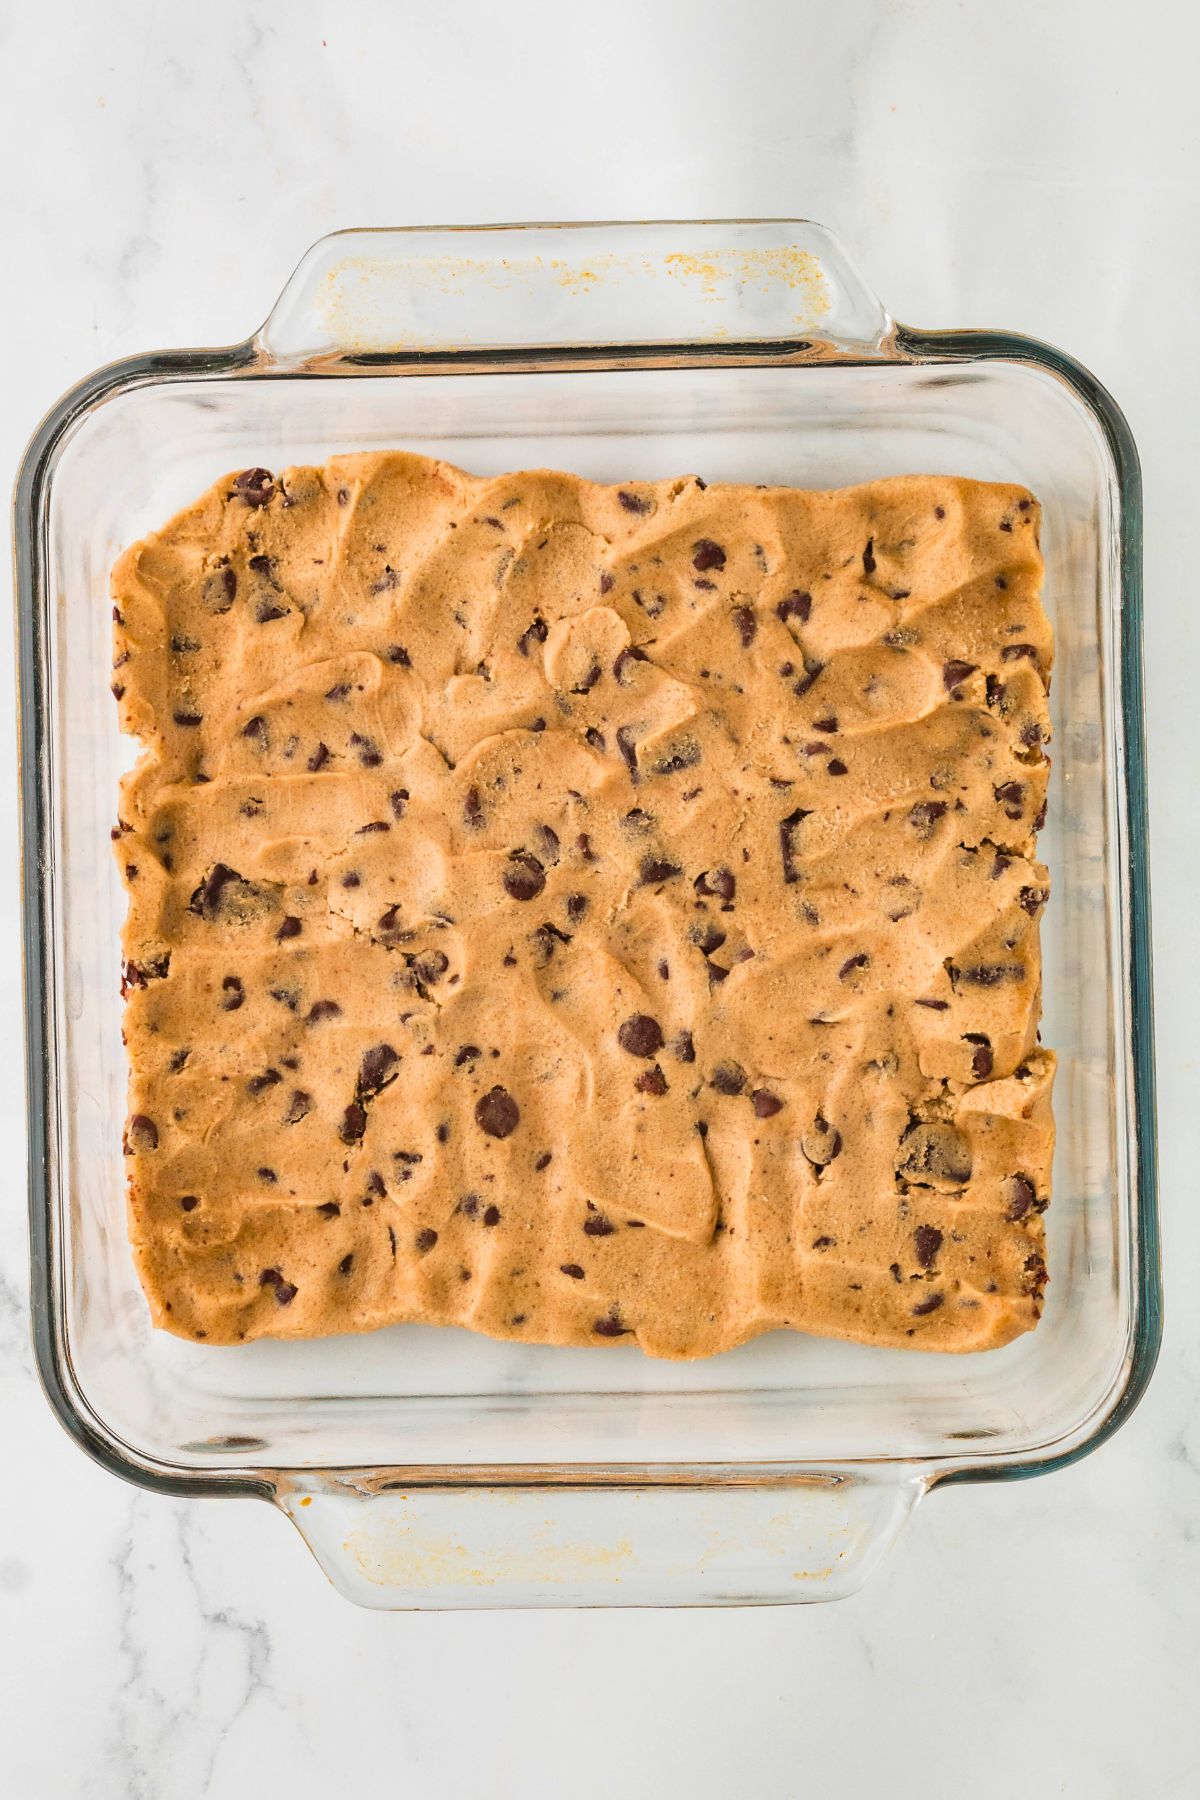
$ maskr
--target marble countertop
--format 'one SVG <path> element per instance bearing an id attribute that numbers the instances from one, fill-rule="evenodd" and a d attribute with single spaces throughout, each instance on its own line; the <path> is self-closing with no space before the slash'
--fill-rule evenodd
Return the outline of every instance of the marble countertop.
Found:
<path id="1" fill-rule="evenodd" d="M 404 1796 L 657 1800 L 658 1796 L 910 1795 L 1138 1800 L 1200 1793 L 1200 1405 L 1200 1316 L 1187 1282 L 1200 1266 L 1195 1001 L 1200 973 L 1200 842 L 1184 801 L 1198 790 L 1195 677 L 1200 631 L 1192 557 L 1200 411 L 1193 332 L 1199 267 L 1200 131 L 1194 95 L 1200 21 L 1190 5 L 1021 0 L 1000 9 L 953 0 L 850 0 L 841 8 L 765 0 L 611 0 L 602 8 L 367 0 L 194 8 L 44 0 L 0 10 L 0 218 L 8 247 L 0 313 L 7 342 L 0 462 L 12 472 L 29 430 L 66 385 L 104 361 L 139 349 L 233 341 L 258 322 L 301 252 L 321 233 L 346 224 L 807 213 L 839 231 L 896 315 L 925 325 L 1005 325 L 1068 347 L 1115 392 L 1139 440 L 1146 482 L 1146 629 L 1168 1327 L 1159 1371 L 1140 1410 L 1103 1450 L 1051 1478 L 934 1495 L 861 1594 L 837 1605 L 757 1611 L 386 1615 L 355 1610 L 333 1592 L 282 1517 L 255 1502 L 176 1502 L 137 1492 L 89 1463 L 57 1426 L 37 1387 L 28 1346 L 23 1158 L 14 1153 L 0 1187 L 0 1415 L 6 1452 L 0 1502 L 0 1781 L 14 1800 L 229 1800 L 253 1786 L 304 1797 L 382 1780 Z M 11 1030 L 0 1117 L 11 1145 L 22 1143 L 13 732 L 0 733 L 0 987 Z"/>

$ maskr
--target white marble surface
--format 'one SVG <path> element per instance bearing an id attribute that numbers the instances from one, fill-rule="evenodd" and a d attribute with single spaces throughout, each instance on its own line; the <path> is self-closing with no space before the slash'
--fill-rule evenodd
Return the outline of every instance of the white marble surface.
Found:
<path id="1" fill-rule="evenodd" d="M 0 1117 L 13 1153 L 0 1187 L 0 1789 L 14 1800 L 228 1800 L 252 1785 L 303 1797 L 371 1781 L 411 1797 L 872 1796 L 1030 1795 L 1126 1800 L 1200 1793 L 1200 1459 L 1196 1055 L 1198 956 L 1195 501 L 1200 411 L 1195 346 L 1200 135 L 1193 89 L 1200 33 L 1190 4 L 1096 0 L 848 0 L 840 7 L 766 0 L 614 0 L 587 10 L 545 0 L 161 4 L 45 0 L 0 6 L 0 217 L 7 249 L 0 307 L 5 342 L 0 463 L 13 470 L 26 433 L 66 384 L 104 360 L 153 345 L 218 343 L 244 335 L 313 237 L 344 224 L 808 212 L 842 232 L 896 314 L 919 323 L 1013 326 L 1068 346 L 1113 388 L 1138 434 L 1147 486 L 1147 626 L 1168 1328 L 1159 1375 L 1138 1414 L 1109 1446 L 1067 1474 L 933 1497 L 867 1590 L 838 1606 L 765 1612 L 391 1616 L 357 1612 L 332 1593 L 283 1518 L 252 1502 L 185 1504 L 139 1494 L 89 1464 L 55 1424 L 36 1386 L 27 1345 L 17 942 L 11 730 L 0 733 L 0 980 L 10 1047 Z"/>

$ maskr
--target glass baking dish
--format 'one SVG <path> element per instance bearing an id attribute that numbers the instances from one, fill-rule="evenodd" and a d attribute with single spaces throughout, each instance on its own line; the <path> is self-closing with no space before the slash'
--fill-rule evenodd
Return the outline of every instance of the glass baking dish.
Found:
<path id="1" fill-rule="evenodd" d="M 16 511 L 34 1332 L 43 1384 L 66 1428 L 110 1469 L 160 1492 L 268 1497 L 290 1514 L 341 1591 L 370 1606 L 763 1602 L 838 1597 L 860 1584 L 920 1496 L 936 1485 L 1052 1470 L 1101 1442 L 1134 1406 L 1152 1371 L 1160 1334 L 1140 631 L 1141 510 L 1137 457 L 1123 416 L 1086 370 L 1048 346 L 996 332 L 925 333 L 893 324 L 829 233 L 801 221 L 350 232 L 322 240 L 304 259 L 260 333 L 236 348 L 137 356 L 96 373 L 66 396 L 39 427 L 19 471 Z M 432 452 L 482 474 L 547 464 L 606 481 L 697 472 L 712 480 L 831 486 L 899 472 L 945 472 L 1028 484 L 1043 504 L 1046 602 L 1057 632 L 1053 780 L 1042 852 L 1054 879 L 1044 924 L 1046 1039 L 1061 1056 L 1048 1306 L 1038 1330 L 1002 1350 L 963 1358 L 882 1350 L 778 1333 L 697 1365 L 661 1364 L 633 1352 L 527 1347 L 410 1325 L 366 1336 L 209 1350 L 151 1330 L 126 1243 L 121 1145 L 125 1081 L 118 986 L 122 894 L 109 848 L 119 773 L 133 757 L 110 698 L 108 572 L 117 552 L 232 468 L 321 460 L 335 452 L 388 446 Z"/>

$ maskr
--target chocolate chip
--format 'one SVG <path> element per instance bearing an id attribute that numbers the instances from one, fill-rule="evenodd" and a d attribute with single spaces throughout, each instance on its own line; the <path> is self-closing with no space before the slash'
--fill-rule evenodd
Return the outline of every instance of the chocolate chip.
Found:
<path id="1" fill-rule="evenodd" d="M 276 933 L 276 941 L 284 941 L 299 936 L 303 929 L 301 920 L 297 917 L 288 915 L 283 919 Z"/>
<path id="2" fill-rule="evenodd" d="M 782 621 L 795 617 L 803 623 L 810 619 L 812 601 L 810 592 L 795 590 L 776 605 L 777 617 Z"/>
<path id="3" fill-rule="evenodd" d="M 949 1003 L 940 999 L 924 998 L 917 998 L 913 1004 L 935 1011 L 948 1011 Z"/>
<path id="4" fill-rule="evenodd" d="M 943 1232 L 932 1226 L 923 1223 L 917 1227 L 914 1233 L 915 1253 L 917 1263 L 922 1268 L 927 1270 L 931 1268 L 943 1243 Z"/>
<path id="5" fill-rule="evenodd" d="M 623 509 L 631 513 L 643 515 L 651 512 L 652 504 L 650 498 L 622 489 L 618 493 L 617 498 Z"/>
<path id="6" fill-rule="evenodd" d="M 387 660 L 391 663 L 401 667 L 408 668 L 412 666 L 410 654 L 406 647 L 398 644 L 392 644 L 386 651 Z"/>
<path id="7" fill-rule="evenodd" d="M 350 745 L 357 749 L 360 763 L 363 767 L 372 768 L 381 766 L 383 759 L 382 754 L 372 739 L 357 733 L 351 733 L 349 740 Z"/>
<path id="8" fill-rule="evenodd" d="M 726 1061 L 718 1064 L 711 1078 L 711 1086 L 718 1092 L 727 1096 L 735 1096 L 743 1091 L 746 1079 L 744 1071 L 736 1062 Z"/>
<path id="9" fill-rule="evenodd" d="M 911 1309 L 912 1316 L 926 1316 L 932 1313 L 942 1306 L 945 1297 L 940 1293 L 934 1293 Z"/>
<path id="10" fill-rule="evenodd" d="M 986 1080 L 992 1072 L 994 1060 L 990 1039 L 984 1034 L 966 1033 L 963 1040 L 975 1047 L 972 1058 L 972 1068 L 976 1079 L 980 1081 Z"/>
<path id="11" fill-rule="evenodd" d="M 736 879 L 728 868 L 722 867 L 711 871 L 707 871 L 696 877 L 694 884 L 695 892 L 704 897 L 716 897 L 727 903 L 732 902 L 736 889 Z"/>
<path id="12" fill-rule="evenodd" d="M 780 821 L 779 830 L 784 884 L 795 883 L 799 877 L 799 872 L 794 863 L 794 835 L 802 821 L 810 815 L 810 810 L 798 808 Z"/>
<path id="13" fill-rule="evenodd" d="M 190 1048 L 181 1047 L 171 1054 L 167 1072 L 174 1074 L 180 1072 L 187 1063 L 190 1053 Z"/>
<path id="14" fill-rule="evenodd" d="M 277 1173 L 272 1167 L 266 1166 L 260 1166 L 256 1171 L 257 1178 L 264 1183 L 273 1185 L 277 1183 L 278 1179 Z"/>
<path id="15" fill-rule="evenodd" d="M 872 537 L 867 542 L 863 552 L 862 561 L 864 572 L 868 576 L 874 573 L 877 567 L 873 549 L 874 541 Z"/>
<path id="16" fill-rule="evenodd" d="M 654 1057 L 664 1046 L 664 1037 L 658 1021 L 650 1015 L 636 1014 L 626 1019 L 619 1027 L 617 1035 L 620 1047 L 631 1055 L 647 1059 Z"/>
<path id="17" fill-rule="evenodd" d="M 810 690 L 825 667 L 824 663 L 806 655 L 803 659 L 804 675 L 794 683 L 792 692 L 800 698 Z"/>
<path id="18" fill-rule="evenodd" d="M 522 850 L 512 853 L 502 876 L 502 883 L 508 895 L 516 901 L 527 902 L 538 896 L 545 888 L 544 866 L 531 854 Z"/>
<path id="19" fill-rule="evenodd" d="M 189 1211 L 194 1210 L 199 1204 L 199 1198 L 194 1195 L 188 1195 L 180 1197 L 180 1205 L 182 1210 Z"/>
<path id="20" fill-rule="evenodd" d="M 356 1101 L 345 1108 L 339 1130 L 339 1136 L 344 1143 L 351 1144 L 360 1141 L 365 1132 L 367 1117 L 364 1107 Z"/>
<path id="21" fill-rule="evenodd" d="M 761 1088 L 754 1090 L 752 1097 L 755 1116 L 761 1119 L 765 1119 L 775 1116 L 783 1109 L 784 1101 L 767 1089 Z"/>
<path id="22" fill-rule="evenodd" d="M 625 678 L 625 673 L 630 664 L 649 661 L 645 651 L 638 646 L 630 644 L 622 649 L 614 661 L 612 673 L 615 679 L 623 685 Z"/>
<path id="23" fill-rule="evenodd" d="M 819 1250 L 834 1247 L 837 1241 L 834 1237 L 827 1235 L 822 1235 L 814 1239 L 811 1246 L 813 1250 Z"/>
<path id="24" fill-rule="evenodd" d="M 312 1024 L 341 1015 L 342 1008 L 336 1001 L 329 999 L 322 999 L 315 1002 L 307 1014 L 306 1022 Z"/>
<path id="25" fill-rule="evenodd" d="M 692 545 L 692 564 L 698 573 L 704 573 L 710 570 L 720 571 L 726 566 L 726 554 L 721 545 L 708 538 L 701 538 Z"/>
<path id="26" fill-rule="evenodd" d="M 429 950 L 415 957 L 412 966 L 417 979 L 425 986 L 434 986 L 449 967 L 449 958 L 439 950 Z"/>
<path id="27" fill-rule="evenodd" d="M 242 981 L 235 976 L 230 975 L 223 978 L 221 1006 L 223 1010 L 230 1011 L 236 1010 L 243 1005 L 245 998 L 245 993 Z"/>
<path id="28" fill-rule="evenodd" d="M 350 1272 L 353 1264 L 353 1253 L 348 1253 L 339 1261 L 338 1268 L 339 1273 L 344 1276 Z M 393 1234 L 393 1255 L 395 1250 L 394 1233 Z"/>
<path id="29" fill-rule="evenodd" d="M 969 1142 L 954 1126 L 946 1122 L 913 1120 L 901 1138 L 895 1171 L 903 1178 L 916 1185 L 963 1187 L 970 1180 L 972 1169 L 972 1154 Z"/>
<path id="30" fill-rule="evenodd" d="M 399 1067 L 399 1056 L 389 1044 L 381 1043 L 364 1052 L 361 1061 L 357 1087 L 358 1096 L 360 1100 L 374 1097 L 395 1078 Z"/>
<path id="31" fill-rule="evenodd" d="M 324 742 L 319 742 L 307 761 L 307 770 L 313 773 L 317 772 L 329 762 L 331 753 Z"/>
<path id="32" fill-rule="evenodd" d="M 747 605 L 736 607 L 732 615 L 742 648 L 747 649 L 753 644 L 758 630 L 758 621 L 753 609 Z"/>
<path id="33" fill-rule="evenodd" d="M 284 1115 L 284 1124 L 294 1124 L 300 1122 L 311 1112 L 313 1104 L 313 1096 L 300 1088 L 292 1091 L 287 1109 Z"/>
<path id="34" fill-rule="evenodd" d="M 328 1220 L 340 1215 L 341 1211 L 340 1204 L 334 1201 L 328 1201 L 317 1205 L 315 1209 L 320 1216 Z"/>
<path id="35" fill-rule="evenodd" d="M 827 765 L 827 773 L 833 776 L 845 776 L 848 772 L 847 765 L 841 759 L 832 759 Z"/>
<path id="36" fill-rule="evenodd" d="M 569 1277 L 575 1280 L 581 1280 L 585 1279 L 585 1270 L 578 1264 L 571 1263 L 569 1264 L 560 1265 L 560 1271 Z"/>
<path id="37" fill-rule="evenodd" d="M 129 1118 L 126 1135 L 125 1154 L 153 1152 L 159 1146 L 159 1135 L 157 1126 L 154 1120 L 146 1115 L 138 1113 Z"/>
<path id="38" fill-rule="evenodd" d="M 265 743 L 268 737 L 268 724 L 266 718 L 262 715 L 256 715 L 249 719 L 242 729 L 241 734 L 244 738 L 256 740 Z"/>
<path id="39" fill-rule="evenodd" d="M 935 517 L 942 521 L 946 516 L 946 511 L 945 507 L 941 505 L 937 505 L 934 509 Z"/>
<path id="40" fill-rule="evenodd" d="M 692 1035 L 688 1030 L 681 1030 L 672 1041 L 670 1047 L 677 1060 L 684 1064 L 690 1064 L 695 1062 L 695 1050 Z"/>
<path id="41" fill-rule="evenodd" d="M 838 718 L 834 715 L 830 715 L 823 718 L 814 720 L 812 726 L 813 730 L 828 734 L 836 733 L 839 728 Z"/>
<path id="42" fill-rule="evenodd" d="M 470 1064 L 479 1058 L 481 1054 L 480 1048 L 472 1044 L 465 1044 L 460 1047 L 455 1056 L 454 1067 L 460 1067 Z"/>
<path id="43" fill-rule="evenodd" d="M 256 622 L 264 624 L 287 616 L 289 609 L 277 602 L 267 599 L 260 599 L 255 605 L 255 616 Z"/>
<path id="44" fill-rule="evenodd" d="M 626 727 L 619 727 L 616 732 L 616 740 L 619 751 L 630 775 L 631 779 L 637 781 L 638 763 L 636 744 L 631 731 Z"/>
<path id="45" fill-rule="evenodd" d="M 639 884 L 645 886 L 659 885 L 682 874 L 681 867 L 664 858 L 644 857 L 639 864 Z"/>
<path id="46" fill-rule="evenodd" d="M 945 689 L 958 699 L 962 696 L 956 692 L 972 673 L 976 672 L 978 666 L 961 660 L 951 659 L 943 664 L 943 682 Z"/>
<path id="47" fill-rule="evenodd" d="M 593 1237 L 605 1237 L 614 1234 L 617 1228 L 605 1215 L 594 1209 L 589 1213 L 584 1222 L 583 1229 L 586 1234 Z"/>
<path id="48" fill-rule="evenodd" d="M 276 1268 L 267 1268 L 260 1272 L 259 1285 L 273 1288 L 277 1303 L 281 1306 L 289 1305 L 299 1290 L 296 1286 L 285 1281 L 280 1270 Z"/>
<path id="49" fill-rule="evenodd" d="M 535 615 L 534 619 L 517 640 L 517 649 L 522 656 L 529 657 L 532 646 L 544 644 L 548 636 L 548 627 L 541 615 Z"/>
<path id="50" fill-rule="evenodd" d="M 241 471 L 233 480 L 233 493 L 249 508 L 261 508 L 267 505 L 273 497 L 276 490 L 274 478 L 268 470 L 261 468 L 252 468 Z"/>
<path id="51" fill-rule="evenodd" d="M 1037 1203 L 1036 1190 L 1031 1180 L 1024 1173 L 1011 1176 L 1009 1183 L 1009 1200 L 1004 1217 L 1011 1222 L 1020 1221 Z"/>
<path id="52" fill-rule="evenodd" d="M 1010 980 L 1023 980 L 1026 972 L 1024 965 L 1016 962 L 983 964 L 962 968 L 953 966 L 949 968 L 952 984 L 956 989 L 960 982 L 970 986 L 993 987 Z"/>
<path id="53" fill-rule="evenodd" d="M 597 729 L 593 727 L 588 727 L 585 732 L 585 741 L 597 752 L 602 753 L 606 752 L 606 741 L 603 734 Z"/>
<path id="54" fill-rule="evenodd" d="M 638 1091 L 655 1096 L 663 1096 L 668 1090 L 668 1084 L 662 1071 L 656 1064 L 653 1068 L 642 1072 L 637 1077 L 634 1085 Z"/>
<path id="55" fill-rule="evenodd" d="M 502 1086 L 495 1086 L 478 1100 L 475 1107 L 475 1122 L 485 1134 L 498 1139 L 505 1139 L 515 1130 L 520 1118 L 519 1107 L 511 1095 Z"/>
<path id="56" fill-rule="evenodd" d="M 282 1081 L 282 1076 L 277 1069 L 270 1067 L 261 1073 L 249 1079 L 246 1084 L 247 1092 L 252 1096 L 256 1096 Z"/>
<path id="57" fill-rule="evenodd" d="M 576 694 L 583 695 L 588 694 L 600 679 L 602 674 L 601 666 L 594 662 L 578 683 L 573 685 L 571 692 Z"/>
<path id="58" fill-rule="evenodd" d="M 1002 651 L 1002 662 L 1012 662 L 1023 659 L 1028 659 L 1037 662 L 1038 654 L 1036 647 L 1028 643 L 1019 643 L 1006 646 Z"/>
<path id="59" fill-rule="evenodd" d="M 915 804 L 908 812 L 908 822 L 917 832 L 920 837 L 927 839 L 932 835 L 934 825 L 948 811 L 946 803 L 938 801 L 924 801 Z"/>
<path id="60" fill-rule="evenodd" d="M 801 1138 L 801 1149 L 807 1160 L 819 1169 L 824 1168 L 842 1152 L 843 1142 L 840 1132 L 828 1123 L 822 1112 L 818 1111 L 810 1128 Z"/>
<path id="61" fill-rule="evenodd" d="M 210 922 L 216 918 L 224 897 L 226 888 L 231 884 L 240 884 L 245 887 L 249 886 L 237 872 L 223 863 L 217 863 L 210 870 L 201 884 L 192 894 L 188 903 L 188 910 Z"/>
<path id="62" fill-rule="evenodd" d="M 175 724 L 180 727 L 191 729 L 199 727 L 203 721 L 203 715 L 197 712 L 187 711 L 175 711 L 172 716 Z"/>
<path id="63" fill-rule="evenodd" d="M 1041 907 L 1045 905 L 1049 897 L 1049 888 L 1041 887 L 1024 886 L 1019 890 L 1018 899 L 1020 905 L 1031 917 L 1035 916 Z"/>
<path id="64" fill-rule="evenodd" d="M 867 969 L 870 965 L 870 955 L 864 952 L 855 954 L 846 960 L 838 970 L 838 977 L 839 981 L 845 981 L 858 970 Z"/>
<path id="65" fill-rule="evenodd" d="M 427 1254 L 438 1242 L 438 1234 L 436 1230 L 426 1227 L 417 1232 L 415 1239 L 415 1247 L 420 1254 Z"/>
<path id="66" fill-rule="evenodd" d="M 605 1337 L 614 1338 L 630 1334 L 631 1329 L 623 1324 L 618 1313 L 614 1309 L 609 1315 L 594 1322 L 593 1331 L 597 1334 Z"/>
<path id="67" fill-rule="evenodd" d="M 1016 781 L 1008 781 L 993 788 L 995 799 L 1003 805 L 1009 819 L 1019 819 L 1022 813 L 1025 793 L 1024 784 Z"/>

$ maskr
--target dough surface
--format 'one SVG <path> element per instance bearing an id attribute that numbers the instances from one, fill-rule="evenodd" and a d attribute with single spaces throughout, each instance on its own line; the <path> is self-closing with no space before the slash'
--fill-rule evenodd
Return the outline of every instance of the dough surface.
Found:
<path id="1" fill-rule="evenodd" d="M 344 1332 L 421 1319 L 539 1343 L 636 1344 L 657 1357 L 705 1356 L 778 1326 L 881 1344 L 961 1351 L 1002 1345 L 1040 1317 L 1052 1144 L 1052 1055 L 1038 1046 L 1041 917 L 1049 880 L 1034 851 L 1045 802 L 1052 632 L 1041 604 L 1037 503 L 1023 489 L 943 477 L 904 477 L 833 492 L 713 486 L 692 478 L 608 488 L 546 470 L 482 480 L 416 454 L 378 453 L 228 477 L 120 559 L 114 572 L 115 696 L 144 754 L 123 784 L 115 847 L 129 895 L 123 979 L 132 1094 L 125 1138 L 133 1251 L 156 1325 L 211 1343 Z"/>

